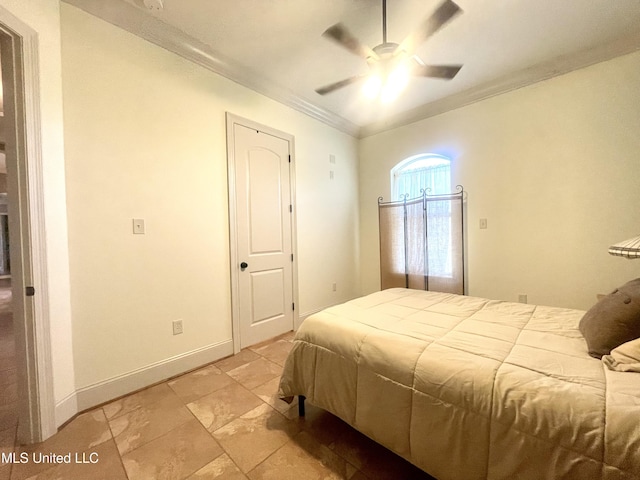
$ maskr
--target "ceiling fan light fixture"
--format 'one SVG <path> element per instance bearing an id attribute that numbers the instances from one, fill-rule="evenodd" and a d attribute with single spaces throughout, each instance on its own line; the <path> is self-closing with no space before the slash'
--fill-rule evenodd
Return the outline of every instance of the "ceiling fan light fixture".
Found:
<path id="1" fill-rule="evenodd" d="M 391 100 L 395 99 L 406 87 L 409 83 L 410 73 L 408 67 L 403 63 L 399 63 L 388 75 L 382 93 L 382 99 L 383 101 L 385 96 L 391 97 Z"/>
<path id="2" fill-rule="evenodd" d="M 383 83 L 381 77 L 377 74 L 371 74 L 367 79 L 362 88 L 362 92 L 365 97 L 372 100 L 378 97 L 382 88 Z"/>
<path id="3" fill-rule="evenodd" d="M 370 100 L 374 100 L 378 99 L 383 103 L 389 103 L 396 99 L 406 87 L 409 81 L 410 75 L 410 71 L 406 63 L 400 63 L 388 72 L 381 72 L 380 69 L 370 74 L 362 88 L 363 96 Z"/>

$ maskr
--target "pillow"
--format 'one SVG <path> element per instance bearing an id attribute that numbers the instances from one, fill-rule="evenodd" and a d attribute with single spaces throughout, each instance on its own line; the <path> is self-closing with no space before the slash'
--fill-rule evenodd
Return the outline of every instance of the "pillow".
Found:
<path id="1" fill-rule="evenodd" d="M 604 355 L 602 358 L 602 362 L 611 370 L 626 372 L 640 372 L 640 338 L 628 342 L 619 346 L 612 350 L 610 355 Z"/>
<path id="2" fill-rule="evenodd" d="M 580 321 L 579 328 L 587 343 L 589 354 L 597 358 L 610 354 L 611 350 L 624 343 L 640 337 L 640 277 L 627 283 L 603 298 L 587 311 Z"/>

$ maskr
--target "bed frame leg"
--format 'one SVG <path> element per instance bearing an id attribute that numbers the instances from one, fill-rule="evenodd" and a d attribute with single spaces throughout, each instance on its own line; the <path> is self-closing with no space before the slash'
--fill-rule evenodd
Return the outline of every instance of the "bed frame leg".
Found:
<path id="1" fill-rule="evenodd" d="M 305 401 L 306 397 L 302 395 L 298 395 L 298 412 L 300 417 L 304 417 L 305 415 Z"/>

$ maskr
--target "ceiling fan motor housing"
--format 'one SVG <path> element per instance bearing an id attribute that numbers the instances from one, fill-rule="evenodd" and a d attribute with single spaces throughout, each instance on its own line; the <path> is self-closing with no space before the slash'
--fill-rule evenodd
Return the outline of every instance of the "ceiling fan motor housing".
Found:
<path id="1" fill-rule="evenodd" d="M 382 58 L 393 55 L 397 48 L 398 48 L 399 44 L 391 42 L 387 42 L 378 45 L 372 49 L 376 54 Z"/>

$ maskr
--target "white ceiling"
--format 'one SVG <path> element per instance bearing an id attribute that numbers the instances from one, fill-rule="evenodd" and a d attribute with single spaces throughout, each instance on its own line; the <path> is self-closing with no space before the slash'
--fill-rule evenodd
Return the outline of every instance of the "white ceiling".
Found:
<path id="1" fill-rule="evenodd" d="M 390 106 L 363 99 L 358 83 L 322 97 L 313 91 L 318 87 L 368 71 L 366 63 L 320 35 L 330 26 L 341 21 L 363 44 L 372 47 L 382 42 L 382 1 L 376 0 L 163 0 L 164 8 L 158 12 L 147 9 L 142 0 L 65 0 L 70 3 L 203 65 L 236 81 L 352 134 L 362 136 L 435 114 L 587 65 L 640 49 L 640 0 L 454 0 L 464 11 L 421 46 L 416 53 L 428 64 L 465 64 L 459 74 L 451 81 L 413 77 L 405 92 Z M 442 0 L 387 0 L 388 41 L 399 43 L 436 9 Z"/>

